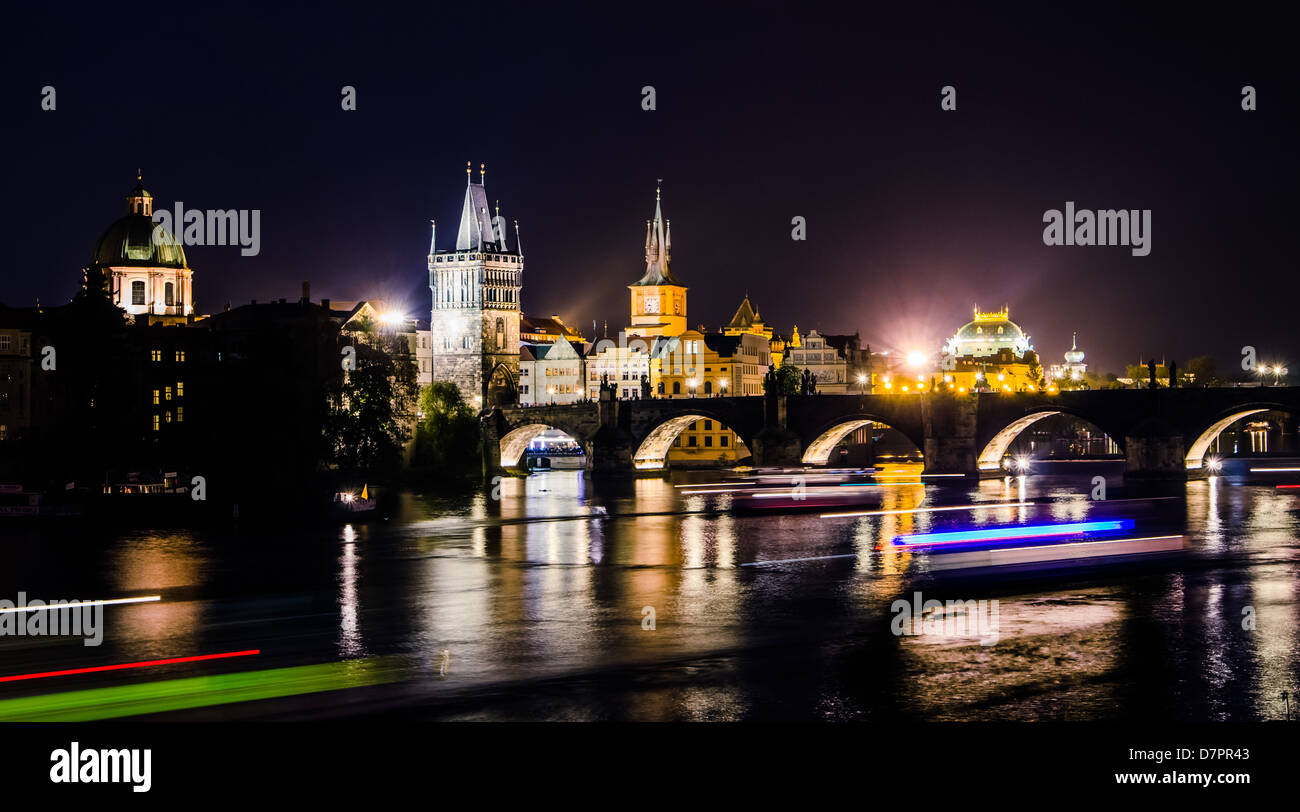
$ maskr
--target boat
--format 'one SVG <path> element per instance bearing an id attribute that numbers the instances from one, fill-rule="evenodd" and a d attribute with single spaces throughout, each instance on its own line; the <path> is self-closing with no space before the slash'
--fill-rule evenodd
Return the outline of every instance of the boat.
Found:
<path id="1" fill-rule="evenodd" d="M 350 491 L 341 491 L 334 494 L 331 510 L 337 518 L 348 520 L 365 517 L 374 513 L 377 508 L 376 500 L 368 494 L 368 485 L 363 485 L 360 495 Z"/>
<path id="2" fill-rule="evenodd" d="M 586 456 L 582 446 L 565 433 L 555 430 L 545 430 L 531 440 L 525 452 L 524 462 L 526 468 L 531 471 L 570 470 L 580 470 L 585 468 Z"/>

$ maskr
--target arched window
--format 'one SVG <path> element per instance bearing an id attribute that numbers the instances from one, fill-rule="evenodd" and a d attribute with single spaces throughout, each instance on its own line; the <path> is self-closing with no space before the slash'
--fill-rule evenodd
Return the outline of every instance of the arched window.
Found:
<path id="1" fill-rule="evenodd" d="M 506 348 L 504 322 L 503 318 L 497 318 L 495 325 L 495 346 L 498 351 L 502 351 Z"/>
<path id="2" fill-rule="evenodd" d="M 137 280 L 132 282 L 131 286 L 132 296 L 132 305 L 145 305 L 145 282 Z"/>
<path id="3" fill-rule="evenodd" d="M 680 394 L 681 392 L 680 385 L 680 381 L 673 381 L 673 394 Z"/>
<path id="4" fill-rule="evenodd" d="M 167 282 L 164 287 L 164 293 L 165 305 L 169 307 L 174 306 L 174 290 L 173 283 Z"/>
<path id="5" fill-rule="evenodd" d="M 712 387 L 712 381 L 706 381 L 704 387 L 704 392 L 707 394 L 711 394 L 713 390 Z"/>

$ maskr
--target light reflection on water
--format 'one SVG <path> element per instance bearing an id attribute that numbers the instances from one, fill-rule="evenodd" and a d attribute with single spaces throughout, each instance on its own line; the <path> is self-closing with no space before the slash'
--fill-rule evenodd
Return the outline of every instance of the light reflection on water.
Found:
<path id="1" fill-rule="evenodd" d="M 875 509 L 905 510 L 924 505 L 1050 499 L 1046 508 L 1012 507 L 957 514 L 923 513 L 822 519 L 816 514 L 732 515 L 727 494 L 682 496 L 674 483 L 717 481 L 717 472 L 639 479 L 593 479 L 581 472 L 551 472 L 522 479 L 510 477 L 460 495 L 405 494 L 394 520 L 303 532 L 300 538 L 270 539 L 203 531 L 106 533 L 75 559 L 45 531 L 1 552 L 3 586 L 54 599 L 162 592 L 162 603 L 117 608 L 108 616 L 108 642 L 117 661 L 183 655 L 221 647 L 262 647 L 269 665 L 399 653 L 411 658 L 426 698 L 461 697 L 454 718 L 671 719 L 803 718 L 862 719 L 1090 719 L 1094 718 L 1273 719 L 1281 714 L 1280 692 L 1297 690 L 1297 584 L 1300 580 L 1295 493 L 1212 480 L 1188 483 L 1177 495 L 1193 555 L 1177 566 L 1051 580 L 923 586 L 941 599 L 999 599 L 1001 624 L 996 645 L 936 636 L 894 637 L 889 604 L 917 588 L 912 577 L 925 555 L 892 548 L 892 537 L 961 526 L 1084 520 L 1096 510 L 1091 475 L 1007 477 L 967 486 L 941 482 L 882 488 Z M 51 650 L 5 644 L 19 662 L 46 667 Z M 1132 498 L 1118 478 L 1108 477 L 1112 499 Z M 565 677 L 582 690 L 546 687 L 550 677 Z M 796 558 L 823 559 L 759 567 L 744 564 Z M 437 676 L 443 651 L 452 659 L 445 679 Z"/>

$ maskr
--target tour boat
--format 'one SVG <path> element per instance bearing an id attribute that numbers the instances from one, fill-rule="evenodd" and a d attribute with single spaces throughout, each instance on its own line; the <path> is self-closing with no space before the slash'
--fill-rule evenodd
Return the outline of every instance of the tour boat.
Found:
<path id="1" fill-rule="evenodd" d="M 359 496 L 351 491 L 340 491 L 334 495 L 332 509 L 337 518 L 353 519 L 373 513 L 376 509 L 376 500 L 368 496 L 368 485 L 364 485 Z"/>

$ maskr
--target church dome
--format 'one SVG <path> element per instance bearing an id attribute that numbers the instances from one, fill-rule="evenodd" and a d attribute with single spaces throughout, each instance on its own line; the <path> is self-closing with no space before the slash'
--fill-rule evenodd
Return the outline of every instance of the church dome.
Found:
<path id="1" fill-rule="evenodd" d="M 128 214 L 111 224 L 97 244 L 91 263 L 100 267 L 157 267 L 183 269 L 187 266 L 182 244 L 173 235 L 153 221 L 153 197 L 143 186 L 138 174 L 138 183 L 127 196 Z"/>
<path id="2" fill-rule="evenodd" d="M 188 267 L 182 245 L 174 236 L 154 223 L 151 218 L 143 215 L 132 214 L 121 218 L 110 225 L 98 242 L 92 258 L 92 264 L 102 267 L 157 267 L 182 269 Z"/>

